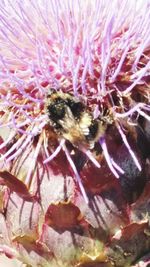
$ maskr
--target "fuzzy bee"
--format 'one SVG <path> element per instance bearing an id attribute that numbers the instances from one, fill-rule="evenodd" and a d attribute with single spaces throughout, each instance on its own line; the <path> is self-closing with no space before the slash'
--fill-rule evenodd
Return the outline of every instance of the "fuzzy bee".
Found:
<path id="1" fill-rule="evenodd" d="M 99 139 L 105 133 L 108 124 L 106 118 L 100 118 L 94 119 L 92 113 L 83 102 L 82 103 L 79 99 L 68 93 L 64 93 L 60 91 L 59 92 L 52 90 L 47 97 L 46 107 L 46 111 L 48 115 L 50 124 L 58 135 L 68 141 L 74 146 L 81 150 L 86 149 L 90 149 L 90 150 L 94 148 L 95 144 Z"/>

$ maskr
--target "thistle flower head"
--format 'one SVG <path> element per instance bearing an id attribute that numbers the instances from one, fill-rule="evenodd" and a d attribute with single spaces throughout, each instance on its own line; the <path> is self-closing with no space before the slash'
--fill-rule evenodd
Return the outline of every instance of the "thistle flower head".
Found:
<path id="1" fill-rule="evenodd" d="M 35 1 L 3 0 L 0 5 L 0 135 L 1 168 L 5 170 L 0 173 L 4 184 L 10 188 L 10 196 L 13 190 L 24 200 L 35 201 L 40 198 L 45 212 L 50 210 L 48 197 L 41 195 L 46 180 L 52 173 L 59 177 L 67 176 L 66 186 L 68 190 L 64 198 L 74 202 L 80 191 L 87 203 L 88 198 L 83 184 L 89 175 L 87 174 L 90 168 L 94 168 L 94 173 L 99 172 L 103 176 L 103 167 L 109 173 L 110 179 L 124 175 L 127 171 L 126 162 L 120 160 L 113 149 L 121 150 L 122 143 L 128 153 L 128 157 L 134 162 L 136 171 L 141 172 L 143 156 L 139 156 L 138 137 L 137 129 L 142 128 L 146 133 L 146 138 L 149 138 L 148 130 L 150 118 L 150 92 L 150 4 L 149 0 L 141 1 L 118 0 L 110 1 L 74 1 L 70 0 L 54 1 L 39 0 Z M 45 108 L 48 94 L 52 87 L 57 92 L 69 93 L 84 104 L 91 115 L 93 121 L 99 119 L 106 122 L 106 128 L 96 142 L 99 147 L 100 153 L 93 149 L 84 148 L 80 151 L 53 130 L 50 124 L 48 115 Z M 62 195 L 54 197 L 52 202 L 62 201 Z M 65 161 L 66 168 L 62 166 Z M 62 203 L 58 208 L 62 209 Z"/>
<path id="2" fill-rule="evenodd" d="M 118 0 L 111 3 L 95 2 L 88 1 L 79 3 L 73 3 L 72 1 L 56 2 L 51 1 L 42 5 L 38 0 L 36 4 L 26 1 L 23 5 L 17 1 L 4 1 L 1 5 L 1 107 L 1 129 L 5 126 L 13 131 L 0 147 L 3 147 L 11 141 L 17 135 L 17 139 L 11 148 L 2 156 L 2 160 L 11 161 L 21 154 L 23 150 L 30 146 L 36 136 L 40 134 L 40 144 L 36 155 L 37 157 L 41 146 L 48 143 L 48 136 L 45 132 L 45 126 L 47 123 L 47 115 L 45 114 L 44 105 L 48 89 L 52 87 L 63 92 L 70 92 L 79 97 L 82 95 L 86 103 L 92 111 L 96 119 L 105 107 L 111 112 L 115 124 L 137 167 L 141 170 L 140 165 L 129 145 L 122 128 L 128 120 L 135 122 L 132 118 L 142 116 L 149 120 L 149 95 L 148 90 L 149 64 L 149 20 L 148 1 L 145 1 L 141 9 L 138 1 L 124 1 L 121 4 Z M 104 138 L 100 142 L 106 159 L 110 168 L 116 177 L 120 177 L 117 173 L 116 167 L 109 155 Z M 138 100 L 136 99 L 139 93 Z"/>

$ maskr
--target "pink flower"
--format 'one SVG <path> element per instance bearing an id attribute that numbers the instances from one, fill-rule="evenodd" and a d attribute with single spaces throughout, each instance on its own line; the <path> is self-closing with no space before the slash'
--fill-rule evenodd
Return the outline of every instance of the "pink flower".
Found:
<path id="1" fill-rule="evenodd" d="M 150 96 L 149 90 L 150 84 L 150 4 L 149 0 L 141 1 L 114 0 L 96 1 L 98 0 L 88 1 L 59 0 L 53 1 L 40 0 L 34 1 L 5 0 L 0 2 L 0 119 L 1 184 L 7 186 L 1 195 L 6 195 L 2 210 L 8 206 L 8 222 L 13 221 L 13 239 L 25 248 L 25 241 L 19 236 L 25 235 L 30 236 L 35 247 L 37 239 L 40 247 L 44 235 L 38 228 L 36 220 L 44 230 L 43 222 L 48 221 L 47 225 L 58 224 L 58 214 L 65 210 L 63 204 L 58 204 L 55 220 L 49 215 L 56 210 L 51 205 L 67 200 L 71 203 L 68 209 L 70 216 L 68 222 L 61 220 L 62 228 L 82 222 L 79 218 L 80 202 L 87 207 L 89 199 L 88 193 L 100 192 L 102 187 L 110 182 L 117 183 L 114 179 L 127 174 L 129 167 L 127 161 L 135 163 L 135 172 L 141 173 L 147 157 L 143 144 L 140 146 L 138 128 L 144 132 L 144 138 L 149 146 Z M 100 151 L 97 155 L 96 149 L 76 148 L 53 130 L 45 108 L 48 92 L 52 88 L 59 92 L 72 94 L 84 104 L 95 121 L 99 118 L 106 123 L 106 128 L 100 136 L 97 145 Z M 24 217 L 29 222 L 32 211 L 31 202 L 34 206 L 35 213 L 31 230 L 26 232 L 26 222 L 21 225 L 22 235 L 18 235 L 19 223 L 19 218 L 22 208 Z M 40 248 L 45 258 L 53 256 L 44 248 Z M 22 206 L 22 199 L 27 204 L 26 212 Z M 19 207 L 15 212 L 14 203 Z M 66 185 L 66 196 L 63 190 Z M 95 175 L 91 181 L 91 174 Z M 10 211 L 15 214 L 14 219 Z M 42 266 L 46 266 L 43 259 Z"/>

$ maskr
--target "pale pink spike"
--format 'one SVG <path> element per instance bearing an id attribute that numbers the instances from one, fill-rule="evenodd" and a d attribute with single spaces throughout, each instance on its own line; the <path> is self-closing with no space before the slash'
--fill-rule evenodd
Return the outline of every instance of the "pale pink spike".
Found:
<path id="1" fill-rule="evenodd" d="M 99 142 L 102 148 L 105 158 L 110 169 L 117 179 L 118 177 L 119 179 L 119 176 L 114 167 L 113 166 L 112 161 L 108 152 L 108 151 L 105 140 L 103 139 L 105 138 L 100 138 Z"/>
<path id="2" fill-rule="evenodd" d="M 23 151 L 25 149 L 26 149 L 32 138 L 32 137 L 30 134 L 26 139 L 24 143 L 20 146 L 18 150 L 8 158 L 7 157 L 6 161 L 9 162 L 20 155 Z"/>
<path id="3" fill-rule="evenodd" d="M 150 116 L 148 115 L 144 112 L 138 109 L 138 113 L 142 116 L 149 121 L 150 121 Z"/>
<path id="4" fill-rule="evenodd" d="M 120 126 L 118 124 L 117 126 L 118 130 L 121 136 L 123 141 L 129 152 L 136 165 L 140 172 L 142 170 L 141 166 L 133 151 L 130 146 L 125 135 L 122 130 Z"/>
<path id="5" fill-rule="evenodd" d="M 82 149 L 82 152 L 86 154 L 86 155 L 94 165 L 98 168 L 102 167 L 101 166 L 97 160 L 95 159 L 90 150 Z"/>
<path id="6" fill-rule="evenodd" d="M 115 114 L 116 118 L 125 118 L 131 115 L 135 112 L 137 111 L 138 113 L 140 109 L 141 108 L 145 109 L 146 105 L 147 104 L 141 103 L 139 103 L 126 112 L 122 113 L 118 113 L 116 112 Z"/>
<path id="7" fill-rule="evenodd" d="M 14 144 L 0 159 L 0 161 L 1 161 L 7 158 L 7 156 L 8 156 L 21 146 L 21 145 L 25 139 L 26 137 L 26 135 L 21 135 L 23 136 L 19 138 L 21 139 L 17 139 L 19 140 L 15 143 Z"/>
<path id="8" fill-rule="evenodd" d="M 75 177 L 79 185 L 79 187 L 86 203 L 88 204 L 89 201 L 86 193 L 82 183 L 81 180 L 80 176 L 72 159 L 65 145 L 63 145 L 63 149 L 65 153 L 69 163 L 70 163 L 70 167 L 71 166 L 73 171 L 75 175 Z"/>
<path id="9" fill-rule="evenodd" d="M 114 166 L 116 170 L 117 170 L 122 174 L 124 174 L 125 173 L 123 169 L 111 158 L 112 165 Z"/>
<path id="10" fill-rule="evenodd" d="M 53 155 L 50 155 L 47 159 L 42 162 L 45 164 L 46 164 L 51 161 L 58 155 L 61 150 L 63 145 L 65 144 L 65 140 L 63 139 L 61 140 L 59 145 L 56 149 L 52 154 Z"/>
<path id="11" fill-rule="evenodd" d="M 126 95 L 132 91 L 132 90 L 138 83 L 146 73 L 149 69 L 150 67 L 150 61 L 148 61 L 148 62 L 144 68 L 139 71 L 139 75 L 135 81 L 123 92 L 124 94 L 125 95 Z"/>

